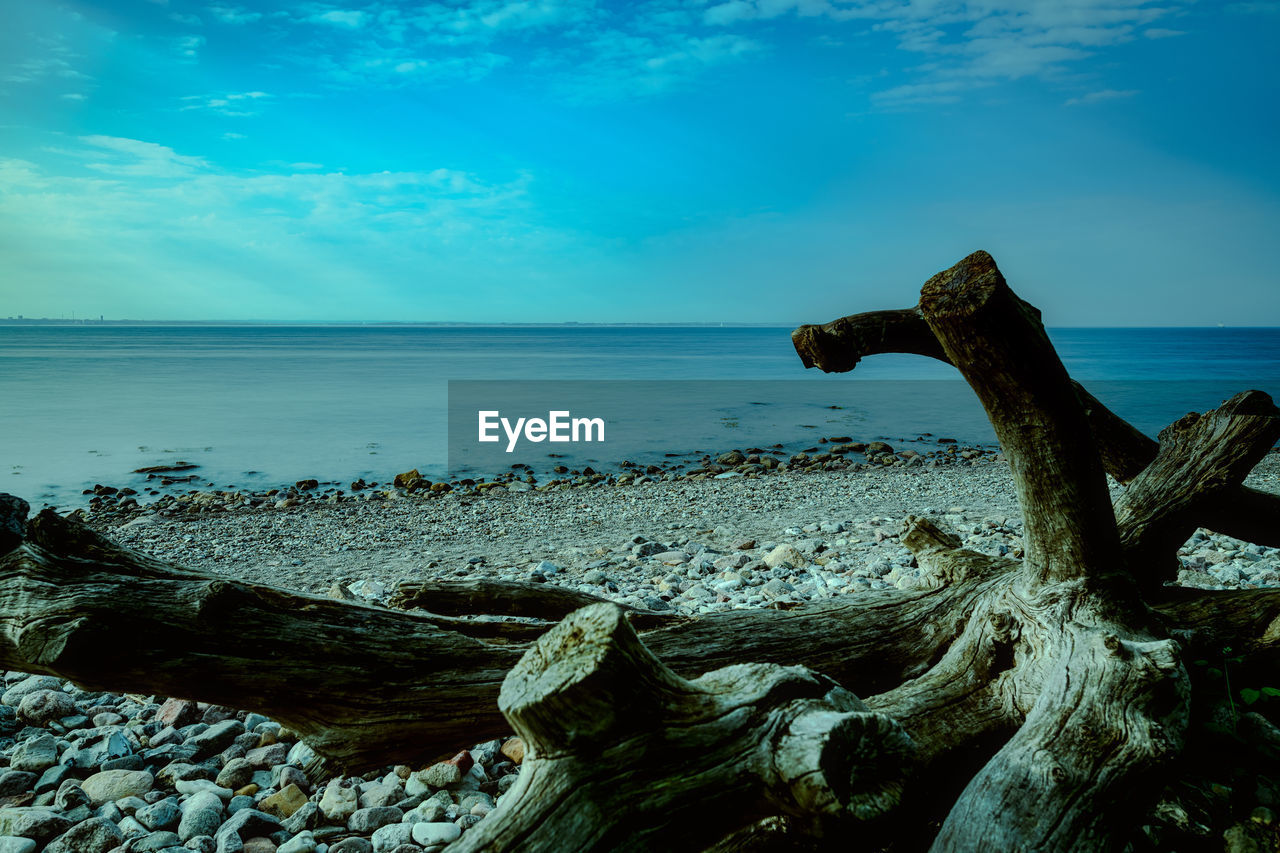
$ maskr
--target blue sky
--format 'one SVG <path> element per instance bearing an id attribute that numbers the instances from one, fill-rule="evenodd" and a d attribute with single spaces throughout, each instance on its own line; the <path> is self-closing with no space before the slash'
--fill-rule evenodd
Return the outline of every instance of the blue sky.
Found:
<path id="1" fill-rule="evenodd" d="M 1280 325 L 1280 63 L 1280 2 L 1200 3 L 1177 0 L 664 0 L 620 4 L 575 0 L 394 3 L 7 0 L 0 57 L 0 315 L 172 319 L 803 322 L 912 303 L 925 278 L 978 247 L 991 251 L 1018 292 L 1043 309 L 1049 325 Z"/>

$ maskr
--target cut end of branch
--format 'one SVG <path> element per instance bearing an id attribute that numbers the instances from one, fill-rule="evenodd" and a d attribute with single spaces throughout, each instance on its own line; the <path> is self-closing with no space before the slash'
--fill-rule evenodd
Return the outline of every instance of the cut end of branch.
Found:
<path id="1" fill-rule="evenodd" d="M 979 249 L 948 269 L 934 275 L 923 285 L 921 293 L 921 305 L 927 315 L 932 311 L 945 310 L 952 313 L 975 309 L 995 292 L 1008 287 L 991 254 Z"/>
<path id="2" fill-rule="evenodd" d="M 642 644 L 619 606 L 605 602 L 582 608 L 548 631 L 529 649 L 505 679 L 499 697 L 499 707 L 534 755 L 586 747 L 607 741 L 611 733 L 632 728 L 628 723 L 661 713 L 671 695 L 689 691 L 688 683 L 672 672 Z"/>

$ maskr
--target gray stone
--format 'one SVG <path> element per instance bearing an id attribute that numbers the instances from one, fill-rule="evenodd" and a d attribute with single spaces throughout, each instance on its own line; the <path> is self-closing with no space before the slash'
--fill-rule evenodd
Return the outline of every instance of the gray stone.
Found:
<path id="1" fill-rule="evenodd" d="M 403 844 L 411 841 L 412 835 L 412 826 L 401 823 L 395 823 L 382 826 L 373 832 L 371 839 L 374 853 L 388 853 Z"/>
<path id="2" fill-rule="evenodd" d="M 305 831 L 296 835 L 278 847 L 276 853 L 312 853 L 316 848 L 316 841 L 311 832 Z"/>
<path id="3" fill-rule="evenodd" d="M 124 835 L 114 823 L 104 818 L 91 818 L 78 824 L 56 839 L 45 848 L 45 853 L 107 853 L 124 842 Z"/>
<path id="4" fill-rule="evenodd" d="M 373 849 L 373 845 L 369 840 L 358 837 L 351 837 L 341 841 L 334 845 L 330 846 L 329 853 L 372 853 Z"/>
<path id="5" fill-rule="evenodd" d="M 72 821 L 52 809 L 39 807 L 0 808 L 0 836 L 18 836 L 32 839 L 41 843 L 46 842 L 54 837 L 63 833 L 71 827 Z"/>
<path id="6" fill-rule="evenodd" d="M 154 776 L 146 771 L 112 770 L 100 772 L 91 776 L 83 782 L 83 789 L 95 805 L 118 800 L 130 796 L 139 796 L 151 790 L 154 784 Z"/>
<path id="7" fill-rule="evenodd" d="M 187 744 L 196 748 L 196 757 L 201 758 L 210 756 L 220 752 L 232 743 L 236 737 L 245 732 L 244 724 L 234 718 L 215 723 L 193 737 L 188 738 Z"/>
<path id="8" fill-rule="evenodd" d="M 291 834 L 295 835 L 309 829 L 313 829 L 320 825 L 321 819 L 319 806 L 313 802 L 306 802 L 282 823 L 283 828 Z"/>
<path id="9" fill-rule="evenodd" d="M 37 846 L 36 842 L 30 839 L 14 837 L 0 837 L 0 853 L 35 853 Z"/>
<path id="10" fill-rule="evenodd" d="M 388 824 L 401 822 L 403 814 L 400 809 L 393 807 L 377 807 L 356 810 L 348 820 L 347 827 L 353 832 L 368 834 L 383 826 Z"/>
<path id="11" fill-rule="evenodd" d="M 268 836 L 281 829 L 281 824 L 277 818 L 255 809 L 244 809 L 229 818 L 218 830 L 214 837 L 220 842 L 225 835 L 233 834 L 242 839 L 258 836 Z"/>
<path id="12" fill-rule="evenodd" d="M 171 799 L 165 799 L 139 810 L 135 815 L 136 819 L 149 830 L 161 830 L 175 828 L 181 819 L 182 814 L 176 802 Z"/>
<path id="13" fill-rule="evenodd" d="M 132 853 L 155 853 L 173 847 L 181 847 L 182 842 L 176 833 L 169 831 L 156 831 L 136 841 L 131 848 Z"/>
<path id="14" fill-rule="evenodd" d="M 197 836 L 186 841 L 183 846 L 187 850 L 195 851 L 195 853 L 216 853 L 217 845 L 216 841 L 210 836 Z"/>
<path id="15" fill-rule="evenodd" d="M 25 695 L 18 707 L 18 717 L 33 725 L 43 726 L 53 721 L 78 714 L 79 710 L 70 696 L 58 689 L 35 690 Z"/>
<path id="16" fill-rule="evenodd" d="M 199 836 L 214 836 L 223 822 L 223 814 L 219 802 L 219 809 L 214 809 L 206 806 L 197 808 L 186 807 L 180 820 L 177 832 L 181 841 L 185 842 Z"/>
<path id="17" fill-rule="evenodd" d="M 253 764 L 245 758 L 235 758 L 225 764 L 217 776 L 215 781 L 218 786 L 235 790 L 243 787 L 251 781 L 255 769 Z"/>
<path id="18" fill-rule="evenodd" d="M 133 754 L 134 745 L 123 731 L 118 729 L 100 738 L 71 746 L 64 755 L 61 762 L 80 769 L 97 769 L 110 760 L 129 756 Z"/>
<path id="19" fill-rule="evenodd" d="M 51 733 L 23 741 L 15 750 L 10 759 L 10 769 L 35 773 L 41 773 L 58 763 L 57 744 L 56 738 Z"/>
<path id="20" fill-rule="evenodd" d="M 454 823 L 430 823 L 424 822 L 412 825 L 412 837 L 413 841 L 425 847 L 440 844 L 448 844 L 460 837 L 462 833 L 461 829 Z"/>
<path id="21" fill-rule="evenodd" d="M 41 690 L 60 690 L 63 683 L 61 679 L 52 676 L 38 675 L 31 675 L 6 690 L 0 698 L 0 704 L 17 708 L 26 695 Z"/>
<path id="22" fill-rule="evenodd" d="M 24 793 L 32 788 L 39 777 L 35 772 L 10 770 L 0 774 L 0 797 L 6 797 Z"/>
<path id="23" fill-rule="evenodd" d="M 64 781 L 57 791 L 54 800 L 54 807 L 65 812 L 81 806 L 89 805 L 91 801 L 89 796 L 76 780 L 70 779 Z"/>
<path id="24" fill-rule="evenodd" d="M 333 781 L 327 786 L 319 804 L 321 811 L 327 819 L 344 826 L 359 806 L 357 792 L 353 789 L 340 787 L 337 782 Z"/>

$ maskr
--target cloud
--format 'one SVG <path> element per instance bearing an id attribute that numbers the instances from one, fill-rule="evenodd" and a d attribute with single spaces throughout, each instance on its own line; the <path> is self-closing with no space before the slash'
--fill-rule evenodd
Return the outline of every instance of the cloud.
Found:
<path id="1" fill-rule="evenodd" d="M 229 93 L 218 95 L 196 95 L 184 96 L 180 99 L 185 103 L 180 110 L 205 110 L 232 117 L 246 117 L 256 115 L 261 111 L 257 105 L 271 98 L 269 93 L 258 91 L 236 93 Z"/>
<path id="2" fill-rule="evenodd" d="M 597 19 L 603 15 L 593 0 L 479 0 L 464 6 L 430 3 L 416 10 L 408 20 L 431 40 L 449 44 L 460 44 L 489 41 L 503 34 L 575 25 Z"/>
<path id="3" fill-rule="evenodd" d="M 206 41 L 205 36 L 193 35 L 189 35 L 176 38 L 174 42 L 175 47 L 179 54 L 185 57 L 192 58 L 197 58 L 200 50 L 204 45 Z"/>
<path id="4" fill-rule="evenodd" d="M 365 12 L 357 10 L 347 10 L 335 9 L 313 14 L 306 19 L 312 22 L 325 24 L 352 29 L 358 29 L 366 23 L 367 17 Z"/>
<path id="5" fill-rule="evenodd" d="M 261 12 L 247 10 L 241 7 L 224 5 L 212 5 L 206 10 L 217 20 L 226 24 L 238 25 L 256 22 L 264 18 Z"/>
<path id="6" fill-rule="evenodd" d="M 1143 31 L 1142 35 L 1146 38 L 1154 40 L 1175 37 L 1185 35 L 1185 31 L 1163 28 L 1150 28 Z"/>
<path id="7" fill-rule="evenodd" d="M 1082 96 L 1070 98 L 1064 104 L 1068 106 L 1085 105 L 1106 101 L 1131 98 L 1139 94 L 1139 90 L 1120 90 L 1106 89 L 1088 93 Z"/>
<path id="8" fill-rule="evenodd" d="M 1261 0 L 1261 2 L 1244 2 L 1230 3 L 1225 7 L 1226 11 L 1239 14 L 1280 14 L 1280 2 Z"/>
<path id="9" fill-rule="evenodd" d="M 87 96 L 81 93 L 65 93 L 60 96 L 63 100 L 78 101 L 83 101 L 87 99 Z"/>
<path id="10" fill-rule="evenodd" d="M 230 141 L 246 139 L 248 137 L 244 134 L 233 132 L 224 132 L 221 136 L 222 139 Z"/>
<path id="11" fill-rule="evenodd" d="M 11 281 L 55 281 L 58 288 L 87 288 L 119 304 L 134 294 L 141 316 L 298 316 L 314 312 L 320 296 L 340 296 L 347 316 L 370 310 L 368 302 L 390 279 L 399 282 L 400 294 L 417 291 L 434 280 L 453 284 L 464 274 L 472 299 L 491 279 L 494 299 L 516 276 L 527 275 L 540 253 L 555 249 L 561 238 L 530 219 L 526 196 L 530 178 L 521 173 L 496 181 L 449 168 L 346 174 L 306 162 L 274 172 L 234 172 L 153 142 L 92 135 L 81 142 L 104 161 L 85 175 L 75 157 L 68 157 L 62 167 L 0 157 L 0 243 L 13 264 Z M 385 317 L 395 315 L 394 303 L 375 309 Z M 424 299 L 424 317 L 431 317 L 432 302 Z"/>
<path id="12" fill-rule="evenodd" d="M 86 168 L 109 175 L 156 178 L 172 178 L 185 177 L 207 168 L 207 163 L 201 158 L 179 155 L 171 148 L 154 143 L 128 138 L 99 135 L 81 136 L 79 141 L 91 147 L 85 158 L 95 158 L 95 162 L 84 163 Z"/>
<path id="13" fill-rule="evenodd" d="M 610 30 L 592 39 L 584 47 L 584 56 L 574 64 L 573 75 L 562 79 L 559 85 L 572 99 L 587 101 L 612 100 L 620 97 L 653 95 L 676 88 L 711 68 L 740 60 L 763 49 L 763 45 L 755 40 L 733 34 L 717 34 L 703 37 L 682 33 L 642 35 Z"/>

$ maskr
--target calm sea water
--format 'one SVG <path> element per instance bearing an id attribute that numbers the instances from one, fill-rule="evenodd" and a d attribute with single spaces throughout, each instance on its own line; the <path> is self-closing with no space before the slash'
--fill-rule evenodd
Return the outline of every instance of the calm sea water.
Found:
<path id="1" fill-rule="evenodd" d="M 312 476 L 332 480 L 383 479 L 411 467 L 439 476 L 445 468 L 448 380 L 641 380 L 653 384 L 653 406 L 638 399 L 637 413 L 652 420 L 650 445 L 617 451 L 632 458 L 664 447 L 671 451 L 708 451 L 781 442 L 795 450 L 822 435 L 904 439 L 926 432 L 970 442 L 990 442 L 994 436 L 972 394 L 951 368 L 916 356 L 882 356 L 869 359 L 851 374 L 832 376 L 804 370 L 791 347 L 788 328 L 438 327 L 208 327 L 0 326 L 0 487 L 37 503 L 78 504 L 81 490 L 94 484 L 141 485 L 133 468 L 182 460 L 200 465 L 198 485 L 265 487 Z M 1070 371 L 1106 403 L 1150 434 L 1187 411 L 1209 409 L 1240 389 L 1259 388 L 1280 398 L 1280 329 L 1070 329 L 1050 333 Z M 728 380 L 719 399 L 709 400 L 705 388 L 686 399 L 677 380 Z M 772 410 L 758 397 L 779 381 L 798 383 Z"/>

